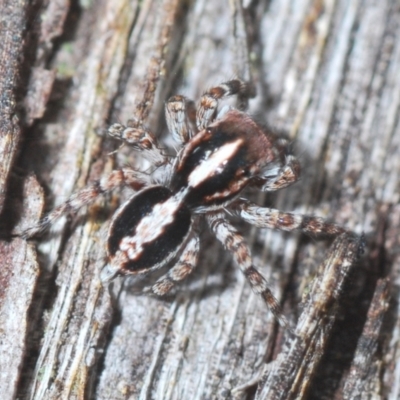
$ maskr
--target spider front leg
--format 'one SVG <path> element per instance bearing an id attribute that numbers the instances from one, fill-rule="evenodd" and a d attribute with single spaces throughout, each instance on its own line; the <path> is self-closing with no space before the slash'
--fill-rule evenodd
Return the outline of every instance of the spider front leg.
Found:
<path id="1" fill-rule="evenodd" d="M 275 209 L 265 207 L 261 207 L 256 204 L 244 199 L 239 199 L 229 206 L 229 211 L 238 216 L 247 222 L 257 227 L 263 228 L 276 229 L 283 231 L 293 231 L 297 230 L 315 236 L 335 236 L 347 232 L 346 229 L 338 225 L 328 222 L 322 218 L 318 217 L 282 212 Z"/>
<path id="2" fill-rule="evenodd" d="M 281 309 L 277 300 L 271 292 L 269 283 L 253 265 L 250 250 L 244 239 L 231 224 L 227 221 L 224 213 L 216 213 L 206 216 L 210 227 L 218 239 L 224 246 L 228 250 L 233 254 L 234 260 L 250 284 L 253 291 L 257 294 L 261 295 L 270 310 L 282 327 L 283 326 L 288 326 L 288 321 L 282 313 Z"/>
<path id="3" fill-rule="evenodd" d="M 285 162 L 281 165 L 264 171 L 257 176 L 261 179 L 261 184 L 256 182 L 255 186 L 258 186 L 261 191 L 276 191 L 287 187 L 291 185 L 296 182 L 299 178 L 301 169 L 300 164 L 294 156 L 289 154 L 290 155 L 284 156 Z"/>
<path id="4" fill-rule="evenodd" d="M 144 289 L 145 292 L 151 292 L 159 296 L 162 296 L 168 293 L 173 287 L 177 283 L 183 280 L 194 271 L 197 265 L 199 252 L 199 237 L 197 234 L 192 238 L 191 238 L 182 253 L 175 265 L 152 286 Z"/>
<path id="5" fill-rule="evenodd" d="M 140 123 L 135 123 L 131 121 L 128 125 L 116 124 L 111 125 L 108 129 L 108 134 L 113 137 L 126 143 L 135 149 L 139 151 L 150 161 L 156 166 L 164 165 L 168 163 L 168 159 L 166 155 L 159 145 L 157 140 L 153 134 L 146 130 L 140 127 Z"/>
<path id="6" fill-rule="evenodd" d="M 88 186 L 75 193 L 65 202 L 56 208 L 40 220 L 36 225 L 25 230 L 19 235 L 25 238 L 30 238 L 42 232 L 54 223 L 53 222 L 65 214 L 75 214 L 83 207 L 95 201 L 99 196 L 104 194 L 124 185 L 130 186 L 137 191 L 148 184 L 148 177 L 143 173 L 130 169 L 124 168 L 122 169 L 112 171 L 108 176 L 92 183 Z"/>
<path id="7" fill-rule="evenodd" d="M 167 126 L 175 141 L 182 145 L 182 144 L 186 143 L 193 137 L 196 132 L 195 117 L 196 112 L 194 102 L 182 95 L 177 95 L 169 98 L 165 105 L 165 113 Z"/>
<path id="8" fill-rule="evenodd" d="M 207 128 L 215 117 L 217 110 L 219 100 L 225 97 L 236 95 L 239 97 L 245 97 L 249 98 L 254 96 L 252 85 L 237 79 L 235 79 L 223 83 L 206 91 L 201 97 L 199 106 L 197 111 L 196 118 L 197 128 L 200 130 Z"/>

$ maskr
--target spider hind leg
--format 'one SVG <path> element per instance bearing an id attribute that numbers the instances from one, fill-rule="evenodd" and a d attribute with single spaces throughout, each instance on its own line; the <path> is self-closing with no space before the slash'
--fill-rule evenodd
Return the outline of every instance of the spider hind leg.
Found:
<path id="1" fill-rule="evenodd" d="M 288 322 L 282 311 L 278 301 L 273 295 L 268 282 L 253 265 L 250 250 L 244 239 L 230 223 L 226 219 L 224 213 L 215 213 L 207 216 L 208 223 L 217 238 L 224 246 L 228 250 L 232 253 L 235 262 L 246 278 L 252 288 L 253 292 L 261 296 L 267 305 L 271 312 L 277 319 L 281 326 L 288 327 Z"/>
<path id="2" fill-rule="evenodd" d="M 174 287 L 176 283 L 180 282 L 191 274 L 197 266 L 199 253 L 199 236 L 196 235 L 190 239 L 176 263 L 167 273 L 158 279 L 154 285 L 144 288 L 144 292 L 149 292 L 159 296 L 162 296 L 166 294 Z"/>

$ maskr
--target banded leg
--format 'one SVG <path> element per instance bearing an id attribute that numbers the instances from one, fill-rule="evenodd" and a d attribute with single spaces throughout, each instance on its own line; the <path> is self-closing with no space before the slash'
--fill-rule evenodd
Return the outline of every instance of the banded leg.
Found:
<path id="1" fill-rule="evenodd" d="M 169 161 L 163 150 L 159 146 L 158 142 L 154 135 L 139 126 L 141 124 L 131 123 L 131 127 L 128 121 L 128 125 L 116 124 L 111 125 L 108 129 L 108 134 L 112 137 L 126 143 L 135 149 L 140 151 L 144 156 L 156 166 L 164 165 Z"/>
<path id="2" fill-rule="evenodd" d="M 300 178 L 301 167 L 299 161 L 291 153 L 289 143 L 286 139 L 280 138 L 276 138 L 274 142 L 274 150 L 275 160 L 274 162 L 270 162 L 263 167 L 252 185 L 257 187 L 262 191 L 275 191 L 286 187 L 296 182 Z"/>
<path id="3" fill-rule="evenodd" d="M 19 235 L 25 238 L 30 238 L 46 230 L 56 220 L 65 214 L 75 214 L 83 207 L 95 201 L 99 196 L 104 194 L 124 185 L 130 186 L 137 191 L 148 184 L 148 177 L 143 173 L 126 168 L 112 171 L 108 176 L 92 183 L 86 187 L 72 195 L 67 201 L 60 205 L 40 220 L 36 225 L 25 230 Z"/>
<path id="4" fill-rule="evenodd" d="M 293 231 L 297 230 L 309 234 L 316 236 L 336 236 L 348 231 L 340 226 L 326 221 L 322 218 L 313 216 L 308 216 L 299 214 L 287 213 L 274 209 L 265 207 L 261 207 L 256 204 L 243 199 L 239 199 L 230 205 L 229 209 L 233 214 L 238 216 L 247 222 L 257 227 L 263 228 L 276 229 L 283 231 Z"/>
<path id="5" fill-rule="evenodd" d="M 270 310 L 282 327 L 283 326 L 288 326 L 288 322 L 282 313 L 281 309 L 277 300 L 273 295 L 270 289 L 268 281 L 264 278 L 258 270 L 253 266 L 250 251 L 244 239 L 230 223 L 226 219 L 224 213 L 217 213 L 206 216 L 211 229 L 215 234 L 217 238 L 224 246 L 228 250 L 233 254 L 234 260 L 248 281 L 253 291 L 257 294 L 261 295 Z"/>
<path id="6" fill-rule="evenodd" d="M 237 79 L 228 81 L 210 89 L 202 95 L 196 116 L 196 122 L 199 130 L 205 129 L 214 120 L 218 107 L 218 101 L 223 98 L 234 95 L 241 97 L 245 96 L 250 97 L 253 95 L 251 85 L 240 80 Z"/>
<path id="7" fill-rule="evenodd" d="M 165 105 L 165 112 L 166 120 L 169 131 L 172 135 L 175 141 L 181 144 L 187 143 L 196 132 L 195 121 L 195 114 L 196 112 L 194 102 L 183 96 L 177 95 L 169 98 Z"/>
<path id="8" fill-rule="evenodd" d="M 299 178 L 301 169 L 300 164 L 296 158 L 291 155 L 287 155 L 285 163 L 279 170 L 276 176 L 272 179 L 267 181 L 265 185 L 262 186 L 261 191 L 274 191 L 282 189 L 287 187 L 296 182 Z"/>
<path id="9" fill-rule="evenodd" d="M 197 265 L 199 252 L 199 236 L 197 235 L 190 239 L 183 251 L 176 264 L 152 286 L 144 289 L 145 292 L 151 292 L 157 295 L 162 296 L 169 292 L 177 282 L 184 280 L 187 276 L 191 274 Z"/>

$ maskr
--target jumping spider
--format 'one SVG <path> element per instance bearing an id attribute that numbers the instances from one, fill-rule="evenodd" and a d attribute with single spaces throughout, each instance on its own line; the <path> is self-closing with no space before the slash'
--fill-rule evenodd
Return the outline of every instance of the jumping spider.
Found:
<path id="1" fill-rule="evenodd" d="M 187 277 L 196 267 L 199 251 L 199 238 L 196 226 L 201 218 L 206 220 L 211 230 L 226 249 L 231 252 L 236 263 L 247 279 L 255 293 L 260 294 L 271 311 L 283 326 L 287 323 L 266 280 L 253 265 L 250 251 L 243 237 L 226 218 L 226 214 L 235 215 L 258 227 L 290 231 L 297 230 L 315 235 L 336 235 L 345 232 L 345 228 L 326 222 L 320 218 L 286 213 L 270 208 L 260 207 L 244 198 L 239 197 L 243 189 L 251 186 L 266 192 L 282 189 L 297 181 L 300 173 L 300 164 L 290 152 L 287 141 L 262 128 L 245 113 L 227 106 L 218 111 L 219 99 L 233 95 L 244 96 L 248 90 L 248 85 L 239 80 L 231 80 L 204 92 L 196 112 L 191 101 L 182 96 L 173 96 L 165 104 L 166 121 L 170 132 L 181 147 L 176 157 L 171 158 L 166 155 L 153 135 L 138 123 L 125 126 L 116 123 L 109 128 L 109 134 L 140 151 L 154 166 L 152 174 L 148 174 L 129 168 L 116 169 L 108 176 L 75 193 L 72 197 L 23 233 L 24 237 L 31 237 L 47 228 L 58 218 L 66 213 L 75 213 L 82 207 L 94 201 L 99 196 L 124 185 L 131 187 L 136 192 L 116 212 L 111 221 L 107 243 L 109 263 L 102 273 L 102 281 L 108 281 L 117 275 L 146 274 L 165 266 L 169 267 L 167 272 L 148 290 L 158 295 L 164 295 L 177 283 Z"/>

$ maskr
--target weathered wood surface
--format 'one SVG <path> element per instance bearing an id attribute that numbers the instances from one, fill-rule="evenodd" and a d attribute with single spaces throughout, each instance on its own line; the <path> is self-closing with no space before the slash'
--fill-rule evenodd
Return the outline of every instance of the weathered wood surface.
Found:
<path id="1" fill-rule="evenodd" d="M 142 159 L 126 147 L 110 155 L 119 145 L 102 134 L 110 123 L 148 114 L 147 125 L 170 145 L 163 116 L 163 102 L 171 94 L 182 93 L 196 100 L 205 88 L 235 76 L 253 77 L 258 96 L 250 101 L 250 114 L 292 139 L 303 168 L 301 182 L 272 196 L 249 194 L 260 203 L 299 213 L 311 213 L 334 220 L 367 237 L 366 253 L 359 263 L 353 263 L 359 244 L 344 237 L 335 242 L 310 240 L 304 236 L 252 229 L 237 221 L 252 247 L 256 266 L 270 280 L 289 320 L 296 325 L 297 338 L 279 327 L 232 263 L 230 256 L 205 232 L 202 236 L 201 262 L 195 274 L 169 299 L 156 299 L 139 294 L 140 282 L 117 278 L 109 288 L 102 288 L 98 275 L 105 262 L 104 241 L 108 220 L 121 198 L 119 193 L 100 200 L 76 220 L 61 219 L 36 245 L 18 239 L 0 244 L 0 391 L 2 399 L 274 399 L 278 398 L 341 399 L 396 399 L 400 397 L 399 329 L 400 231 L 399 179 L 400 173 L 400 7 L 397 0 L 244 1 L 243 15 L 237 1 L 121 0 L 72 3 L 66 0 L 50 0 L 46 3 L 1 0 L 0 124 L 1 168 L 0 206 L 6 200 L 1 218 L 2 235 L 32 225 L 43 207 L 43 194 L 33 172 L 44 189 L 46 210 L 66 200 L 71 193 L 112 170 L 117 165 L 143 165 Z M 248 65 L 246 43 L 250 50 Z"/>

